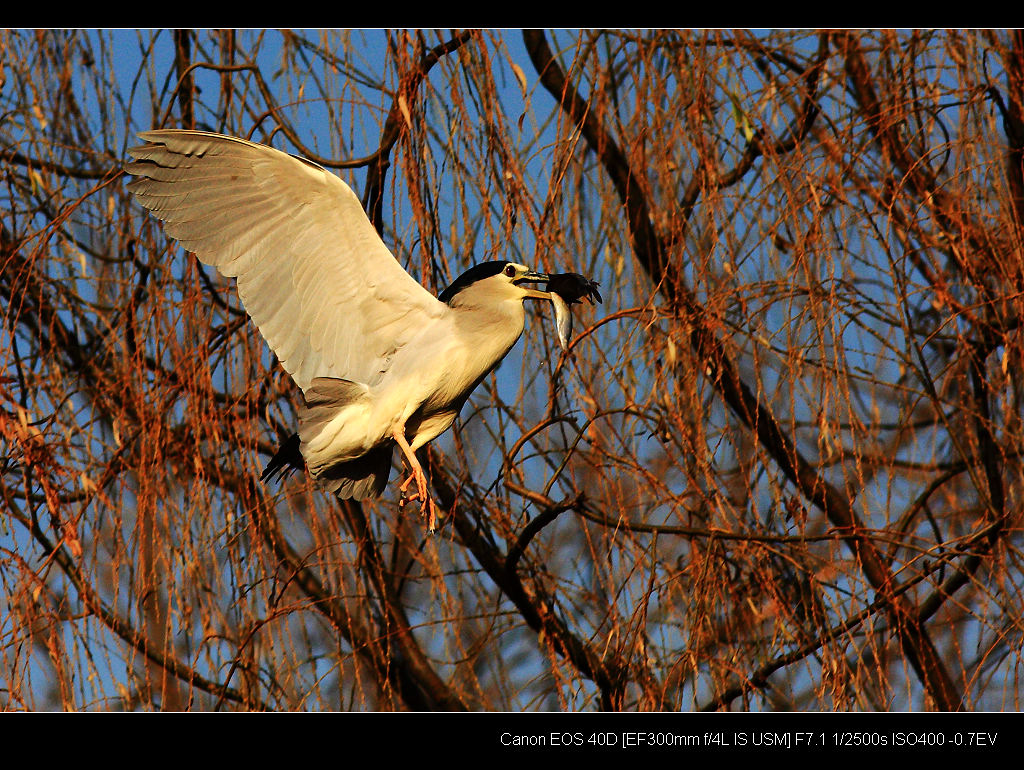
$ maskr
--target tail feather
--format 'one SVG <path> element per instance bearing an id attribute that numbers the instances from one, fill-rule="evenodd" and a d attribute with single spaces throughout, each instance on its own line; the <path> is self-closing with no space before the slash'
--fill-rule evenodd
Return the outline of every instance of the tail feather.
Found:
<path id="1" fill-rule="evenodd" d="M 306 466 L 300 450 L 300 441 L 298 433 L 292 435 L 281 444 L 277 452 L 268 463 L 260 477 L 261 481 L 269 481 L 276 480 L 282 480 L 296 470 L 301 470 Z"/>
<path id="2" fill-rule="evenodd" d="M 299 431 L 284 441 L 261 475 L 261 480 L 283 479 L 294 470 L 301 470 L 307 466 L 301 449 L 317 437 L 322 429 L 336 417 L 340 408 L 367 396 L 366 385 L 336 378 L 315 378 L 306 393 L 304 406 L 299 412 L 300 424 Z M 339 498 L 360 500 L 381 495 L 390 476 L 394 446 L 389 440 L 359 457 L 331 464 L 311 467 L 311 471 L 320 484 Z"/>
<path id="3" fill-rule="evenodd" d="M 320 473 L 318 480 L 326 489 L 340 499 L 362 500 L 381 496 L 390 476 L 394 446 L 390 441 L 373 449 L 361 457 L 329 466 Z"/>

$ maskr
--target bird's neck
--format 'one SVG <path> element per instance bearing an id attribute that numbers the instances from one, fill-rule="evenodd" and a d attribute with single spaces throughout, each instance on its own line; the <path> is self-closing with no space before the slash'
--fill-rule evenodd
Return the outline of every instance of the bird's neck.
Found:
<path id="1" fill-rule="evenodd" d="M 464 305 L 453 308 L 457 324 L 467 340 L 472 341 L 482 350 L 502 349 L 501 358 L 513 346 L 523 331 L 525 322 L 525 313 L 522 298 L 514 298 L 482 306 Z"/>

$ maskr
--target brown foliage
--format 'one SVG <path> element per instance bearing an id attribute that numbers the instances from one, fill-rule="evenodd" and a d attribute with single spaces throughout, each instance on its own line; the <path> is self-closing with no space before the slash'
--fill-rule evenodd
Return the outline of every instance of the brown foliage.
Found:
<path id="1" fill-rule="evenodd" d="M 443 33 L 7 32 L 0 34 L 0 151 L 6 167 L 0 211 L 0 487 L 1 701 L 6 709 L 542 710 L 547 709 L 1018 709 L 1024 609 L 1020 589 L 1024 185 L 1024 36 L 991 32 L 485 32 Z M 340 505 L 300 476 L 270 488 L 256 481 L 278 438 L 294 426 L 297 393 L 242 310 L 231 284 L 187 256 L 126 194 L 121 166 L 137 131 L 160 125 L 204 128 L 262 140 L 335 169 L 351 181 L 399 262 L 434 292 L 470 263 L 495 257 L 598 279 L 605 305 L 579 313 L 570 354 L 560 352 L 548 309 L 536 307 L 517 349 L 471 399 L 455 428 L 425 452 L 435 497 L 449 514 L 435 536 L 397 502 L 396 484 L 376 503 Z"/>

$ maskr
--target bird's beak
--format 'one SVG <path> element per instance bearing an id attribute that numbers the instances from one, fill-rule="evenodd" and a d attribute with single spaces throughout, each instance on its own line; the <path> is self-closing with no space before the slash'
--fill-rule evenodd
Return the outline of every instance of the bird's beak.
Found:
<path id="1" fill-rule="evenodd" d="M 537 272 L 529 271 L 515 281 L 517 285 L 524 282 L 541 282 L 546 283 L 551 280 L 549 275 Z M 549 292 L 524 287 L 527 297 L 550 300 L 551 296 Z"/>

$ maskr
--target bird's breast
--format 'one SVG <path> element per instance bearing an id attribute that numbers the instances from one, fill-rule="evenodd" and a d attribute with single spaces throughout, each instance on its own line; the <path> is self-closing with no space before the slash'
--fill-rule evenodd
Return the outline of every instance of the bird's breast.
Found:
<path id="1" fill-rule="evenodd" d="M 516 308 L 498 308 L 498 312 L 459 311 L 447 315 L 445 323 L 426 330 L 397 354 L 392 368 L 385 379 L 380 395 L 392 404 L 386 409 L 397 416 L 400 412 L 411 444 L 420 446 L 448 429 L 472 391 L 503 359 L 521 335 L 525 323 L 521 300 Z"/>

